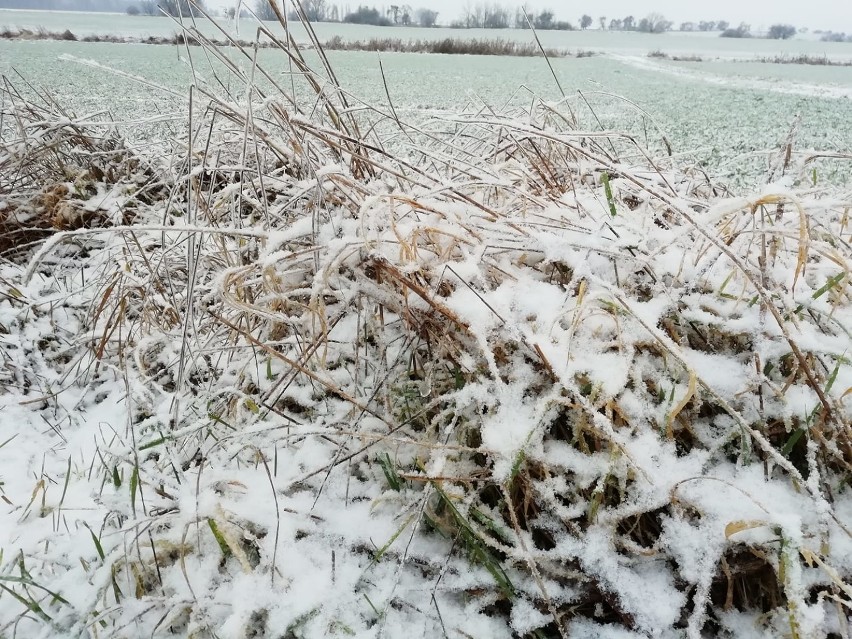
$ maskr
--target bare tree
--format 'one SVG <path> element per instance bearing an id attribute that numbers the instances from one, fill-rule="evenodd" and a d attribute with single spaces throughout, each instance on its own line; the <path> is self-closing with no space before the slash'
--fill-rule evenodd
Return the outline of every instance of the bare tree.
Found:
<path id="1" fill-rule="evenodd" d="M 159 0 L 159 7 L 166 14 L 174 17 L 196 15 L 200 15 L 196 8 L 197 7 L 205 8 L 203 0 Z"/>
<path id="2" fill-rule="evenodd" d="M 504 29 L 509 27 L 509 11 L 504 7 L 498 4 L 484 5 L 483 12 L 483 22 L 482 26 L 485 28 L 498 29 Z"/>
<path id="3" fill-rule="evenodd" d="M 463 9 L 463 17 L 461 23 L 464 27 L 470 28 L 478 26 L 476 23 L 477 21 L 476 10 L 470 2 L 465 2 Z"/>
<path id="4" fill-rule="evenodd" d="M 742 22 L 737 28 L 728 28 L 722 31 L 721 37 L 732 38 L 750 38 L 752 37 L 750 24 Z"/>
<path id="5" fill-rule="evenodd" d="M 605 30 L 606 28 L 606 17 L 604 16 L 600 16 L 602 17 L 599 17 L 600 30 Z"/>
<path id="6" fill-rule="evenodd" d="M 581 18 L 580 23 L 581 29 L 585 30 L 586 29 L 593 24 L 593 19 L 588 15 L 583 15 Z"/>
<path id="7" fill-rule="evenodd" d="M 328 13 L 328 5 L 326 0 L 294 0 L 294 5 L 296 2 L 300 3 L 303 10 L 307 18 L 312 22 L 321 22 L 326 20 Z"/>
<path id="8" fill-rule="evenodd" d="M 535 28 L 541 30 L 549 30 L 554 28 L 554 12 L 549 10 L 545 10 L 536 15 L 533 21 Z"/>
<path id="9" fill-rule="evenodd" d="M 418 24 L 423 27 L 434 27 L 437 21 L 438 13 L 439 12 L 424 8 L 419 8 L 416 13 L 416 19 Z"/>
<path id="10" fill-rule="evenodd" d="M 463 17 L 459 25 L 468 28 L 487 28 L 492 29 L 509 28 L 511 23 L 511 15 L 508 9 L 501 5 L 494 3 L 480 3 L 473 5 L 466 3 L 463 8 Z M 518 19 L 516 15 L 515 19 L 516 23 Z"/>
<path id="11" fill-rule="evenodd" d="M 640 21 L 639 27 L 639 31 L 650 33 L 662 33 L 671 29 L 673 23 L 669 21 L 662 15 L 658 13 L 651 13 Z"/>
<path id="12" fill-rule="evenodd" d="M 263 21 L 273 21 L 277 20 L 277 15 L 269 2 L 274 2 L 280 9 L 281 7 L 279 0 L 256 0 L 254 8 L 255 13 L 258 18 Z"/>
<path id="13" fill-rule="evenodd" d="M 797 30 L 795 26 L 786 24 L 773 24 L 770 28 L 766 36 L 771 39 L 784 39 L 784 40 L 792 38 L 796 34 Z"/>
<path id="14" fill-rule="evenodd" d="M 531 21 L 535 21 L 535 13 L 528 3 L 524 2 L 521 6 L 516 7 L 512 24 L 513 27 L 517 29 L 529 29 L 529 24 L 525 16 L 525 12 Z"/>

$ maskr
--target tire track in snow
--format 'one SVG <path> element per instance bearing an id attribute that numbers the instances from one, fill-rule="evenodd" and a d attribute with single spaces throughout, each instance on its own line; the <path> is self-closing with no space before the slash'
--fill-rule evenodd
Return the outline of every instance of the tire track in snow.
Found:
<path id="1" fill-rule="evenodd" d="M 774 93 L 831 99 L 852 99 L 852 88 L 824 85 L 731 76 L 723 76 L 707 72 L 677 67 L 638 56 L 612 55 L 612 59 L 630 67 L 671 76 L 683 80 L 737 89 L 766 91 Z"/>

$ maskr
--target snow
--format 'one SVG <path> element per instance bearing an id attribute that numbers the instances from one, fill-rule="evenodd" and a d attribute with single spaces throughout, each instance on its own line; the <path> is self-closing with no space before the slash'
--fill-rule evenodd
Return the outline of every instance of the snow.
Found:
<path id="1" fill-rule="evenodd" d="M 845 87 L 829 86 L 799 82 L 784 82 L 772 81 L 755 78 L 746 78 L 729 75 L 723 76 L 705 72 L 696 71 L 682 67 L 678 67 L 654 61 L 647 57 L 619 57 L 622 62 L 633 67 L 665 74 L 701 83 L 713 84 L 719 86 L 746 89 L 758 89 L 762 91 L 791 95 L 837 99 L 847 99 L 852 97 L 852 87 Z"/>
<path id="2" fill-rule="evenodd" d="M 149 158 L 167 188 L 128 225 L 75 229 L 34 246 L 26 261 L 0 261 L 0 635 L 34 637 L 294 636 L 298 637 L 517 636 L 557 630 L 567 637 L 786 636 L 795 622 L 802 637 L 822 637 L 844 623 L 830 596 L 845 597 L 852 569 L 851 501 L 847 483 L 851 372 L 848 279 L 814 297 L 829 280 L 848 270 L 848 192 L 787 177 L 743 198 L 726 197 L 675 161 L 637 168 L 634 145 L 608 137 L 628 161 L 609 157 L 604 136 L 566 129 L 545 109 L 495 115 L 480 111 L 449 115 L 417 138 L 420 174 L 389 153 L 381 158 L 398 176 L 371 176 L 338 146 L 348 139 L 318 112 L 272 128 L 274 101 L 264 100 L 255 113 L 277 139 L 248 161 L 231 125 L 203 120 L 226 167 L 246 163 L 244 179 L 210 194 L 211 209 L 186 205 L 186 177 L 203 171 Z M 740 597 L 741 612 L 717 597 L 739 552 L 764 558 L 784 599 L 768 612 Z M 134 175 L 75 202 L 109 211 L 113 223 L 136 183 Z M 532 140 L 558 178 L 544 188 L 540 162 L 529 160 Z M 805 267 L 795 286 L 801 223 L 808 224 Z M 616 214 L 612 216 L 601 176 L 608 173 Z M 257 169 L 276 174 L 261 193 Z M 773 213 L 763 226 L 753 206 Z M 775 252 L 765 260 L 760 234 Z"/>

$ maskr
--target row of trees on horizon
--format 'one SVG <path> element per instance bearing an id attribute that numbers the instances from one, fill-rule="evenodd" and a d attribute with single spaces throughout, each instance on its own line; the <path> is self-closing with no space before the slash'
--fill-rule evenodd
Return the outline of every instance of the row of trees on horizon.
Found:
<path id="1" fill-rule="evenodd" d="M 534 10 L 527 5 L 513 9 L 496 2 L 467 3 L 462 7 L 461 16 L 447 25 L 454 28 L 507 29 L 512 28 L 525 29 L 531 26 L 538 30 L 585 30 L 591 28 L 614 31 L 633 31 L 647 33 L 662 33 L 675 30 L 683 32 L 721 32 L 722 37 L 741 38 L 757 37 L 746 22 L 733 27 L 727 20 L 673 23 L 660 13 L 652 13 L 639 19 L 631 15 L 622 18 L 594 17 L 587 14 L 580 16 L 576 23 L 557 19 L 556 13 L 552 9 Z M 350 6 L 335 4 L 329 0 L 301 0 L 301 5 L 308 19 L 315 22 L 338 22 L 387 26 L 410 26 L 433 27 L 439 24 L 440 13 L 431 9 L 403 4 Z M 0 0 L 0 8 L 126 12 L 133 15 L 199 15 L 196 6 L 205 7 L 205 0 Z M 775 24 L 759 36 L 775 39 L 787 39 L 807 30 L 787 24 Z M 276 20 L 276 14 L 267 0 L 251 0 L 251 11 L 262 20 Z M 828 31 L 822 34 L 822 40 L 839 42 L 852 41 L 852 35 Z M 282 11 L 286 9 L 290 18 L 299 19 L 289 0 L 274 0 Z M 237 8 L 212 13 L 234 17 Z M 243 15 L 249 16 L 250 12 L 243 9 Z"/>
<path id="2" fill-rule="evenodd" d="M 413 8 L 409 5 L 390 5 L 381 9 L 374 6 L 360 5 L 353 12 L 350 7 L 331 4 L 324 0 L 301 0 L 302 7 L 310 20 L 364 24 L 379 26 L 413 26 L 432 27 L 438 24 L 439 12 L 425 8 Z M 555 12 L 549 9 L 536 12 L 527 5 L 511 10 L 502 4 L 492 3 L 464 4 L 461 18 L 449 23 L 450 28 L 510 29 L 527 29 L 531 26 L 538 30 L 573 30 L 577 28 L 570 22 L 557 20 Z M 602 15 L 596 20 L 586 13 L 578 20 L 579 29 L 584 30 L 594 26 L 601 30 L 624 31 L 633 31 L 645 33 L 662 33 L 674 30 L 676 24 L 657 12 L 638 19 L 631 15 L 621 18 L 608 19 Z M 682 22 L 677 30 L 684 32 L 705 32 L 720 31 L 722 37 L 753 38 L 750 25 L 743 23 L 733 28 L 727 20 Z M 763 36 L 772 39 L 788 39 L 796 35 L 798 29 L 792 25 L 774 24 Z M 268 0 L 255 0 L 255 14 L 263 20 L 273 20 L 277 17 Z M 291 17 L 298 18 L 297 12 L 291 11 Z"/>
<path id="3" fill-rule="evenodd" d="M 497 2 L 472 4 L 467 2 L 462 9 L 462 16 L 448 25 L 453 28 L 507 29 L 511 28 L 526 29 L 531 26 L 538 30 L 584 30 L 595 27 L 601 30 L 659 33 L 675 30 L 675 23 L 659 13 L 653 13 L 638 19 L 631 15 L 621 18 L 593 17 L 587 14 L 581 15 L 576 26 L 571 22 L 557 20 L 554 10 L 546 9 L 537 12 L 525 5 L 512 10 Z M 416 8 L 406 4 L 393 4 L 381 7 L 362 5 L 353 10 L 350 6 L 333 4 L 327 0 L 301 0 L 301 6 L 306 16 L 313 22 L 339 22 L 380 26 L 411 26 L 432 27 L 438 24 L 439 12 L 424 7 Z M 754 37 L 749 24 L 742 23 L 734 28 L 725 20 L 712 21 L 682 22 L 677 30 L 684 32 L 705 32 L 720 31 L 722 37 L 745 38 Z M 191 0 L 159 0 L 160 7 L 172 15 L 187 15 L 193 11 Z M 793 25 L 775 24 L 762 36 L 773 39 L 790 39 L 799 31 Z M 276 14 L 268 0 L 254 0 L 253 12 L 262 20 L 276 20 Z M 156 0 L 143 0 L 142 5 L 136 12 L 152 15 L 156 12 Z M 298 19 L 298 12 L 291 8 L 287 13 L 291 19 Z M 286 0 L 274 0 L 281 10 L 285 10 Z M 225 10 L 225 16 L 234 17 L 236 8 Z M 203 0 L 194 1 L 203 4 Z"/>

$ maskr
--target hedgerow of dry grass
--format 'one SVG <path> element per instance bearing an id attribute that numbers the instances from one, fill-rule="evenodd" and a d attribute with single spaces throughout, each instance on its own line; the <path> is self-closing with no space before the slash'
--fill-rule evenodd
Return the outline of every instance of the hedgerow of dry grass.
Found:
<path id="1" fill-rule="evenodd" d="M 2 98 L 4 103 L 3 138 L 0 152 L 0 257 L 19 260 L 25 258 L 35 244 L 55 231 L 126 224 L 132 221 L 137 198 L 148 204 L 161 193 L 147 193 L 154 178 L 150 169 L 128 149 L 110 124 L 105 122 L 97 131 L 79 123 L 46 93 L 40 94 L 41 106 L 25 97 L 6 80 Z M 114 215 L 118 203 L 121 214 Z"/>

